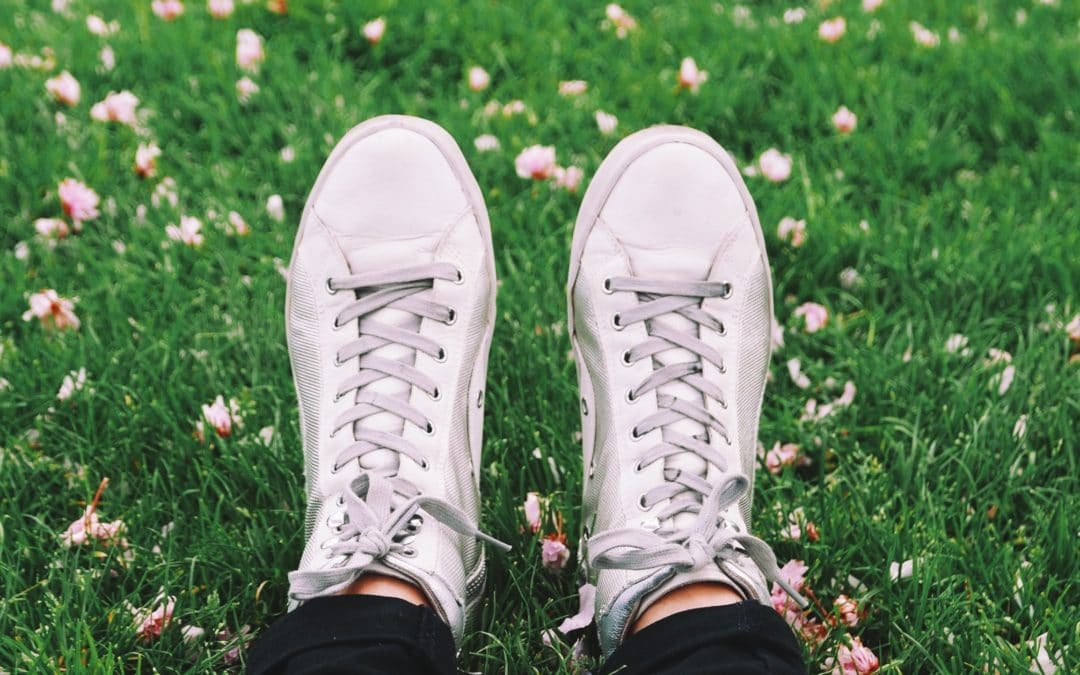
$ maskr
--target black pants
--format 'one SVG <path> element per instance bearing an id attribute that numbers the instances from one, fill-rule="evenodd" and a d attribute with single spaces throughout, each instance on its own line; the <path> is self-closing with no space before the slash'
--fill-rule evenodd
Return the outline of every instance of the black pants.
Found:
<path id="1" fill-rule="evenodd" d="M 259 640 L 249 655 L 249 673 L 256 675 L 333 675 L 342 674 L 369 675 L 398 674 L 455 675 L 455 647 L 450 629 L 429 609 L 391 598 L 352 595 L 314 599 L 274 623 Z M 680 612 L 649 626 L 626 639 L 602 668 L 601 675 L 661 674 L 698 675 L 707 673 L 787 675 L 806 672 L 792 631 L 775 611 L 755 602 L 749 602 Z"/>

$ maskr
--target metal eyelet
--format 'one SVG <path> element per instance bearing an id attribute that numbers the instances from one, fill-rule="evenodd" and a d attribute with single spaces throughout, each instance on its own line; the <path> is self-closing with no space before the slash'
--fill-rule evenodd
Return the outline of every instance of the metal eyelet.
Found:
<path id="1" fill-rule="evenodd" d="M 612 282 L 611 278 L 606 278 L 603 282 L 603 292 L 606 294 L 611 294 L 614 292 L 612 288 Z"/>
<path id="2" fill-rule="evenodd" d="M 433 393 L 429 393 L 429 398 L 434 401 L 439 401 L 442 397 L 440 388 L 436 387 Z"/>
<path id="3" fill-rule="evenodd" d="M 448 317 L 447 321 L 444 324 L 448 326 L 456 324 L 458 314 L 455 308 L 449 308 Z"/>
<path id="4" fill-rule="evenodd" d="M 327 277 L 325 286 L 329 294 L 334 295 L 340 290 L 332 287 L 332 279 L 328 278 Z"/>
<path id="5" fill-rule="evenodd" d="M 460 284 L 464 283 L 464 277 L 462 272 L 459 268 L 456 271 L 456 277 L 453 282 L 453 283 L 461 285 Z"/>
<path id="6" fill-rule="evenodd" d="M 719 296 L 722 299 L 727 299 L 731 297 L 733 289 L 732 283 L 726 283 L 724 292 Z"/>
<path id="7" fill-rule="evenodd" d="M 632 366 L 633 362 L 631 360 L 631 355 L 629 350 L 623 351 L 622 359 L 622 363 L 626 366 Z"/>
<path id="8" fill-rule="evenodd" d="M 643 511 L 648 511 L 649 507 L 646 502 L 646 494 L 642 493 L 639 497 L 638 502 L 638 507 Z"/>
<path id="9" fill-rule="evenodd" d="M 440 347 L 437 354 L 433 357 L 433 360 L 439 363 L 445 362 L 447 358 L 446 350 L 444 348 Z"/>
<path id="10" fill-rule="evenodd" d="M 625 397 L 626 402 L 632 405 L 640 399 L 634 396 L 634 391 L 632 388 L 627 390 Z"/>
<path id="11" fill-rule="evenodd" d="M 621 331 L 624 327 L 621 323 L 621 317 L 620 313 L 616 313 L 612 316 L 611 321 L 612 325 L 616 331 Z"/>
<path id="12" fill-rule="evenodd" d="M 424 430 L 428 436 L 433 436 L 435 433 L 435 425 L 429 420 Z"/>

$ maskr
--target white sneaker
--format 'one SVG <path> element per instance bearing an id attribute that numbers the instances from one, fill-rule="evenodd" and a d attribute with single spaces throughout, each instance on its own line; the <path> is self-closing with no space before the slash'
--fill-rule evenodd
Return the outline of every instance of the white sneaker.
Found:
<path id="1" fill-rule="evenodd" d="M 485 575 L 481 539 L 504 546 L 476 530 L 479 506 L 478 483 L 486 367 L 495 314 L 495 274 L 489 222 L 480 190 L 451 135 L 429 121 L 390 115 L 370 120 L 352 129 L 329 156 L 308 199 L 294 246 L 286 302 L 286 331 L 300 410 L 308 501 L 305 549 L 297 571 L 289 573 L 291 608 L 308 599 L 339 593 L 363 573 L 374 572 L 406 580 L 420 587 L 459 641 L 469 612 L 481 593 Z"/>
<path id="2" fill-rule="evenodd" d="M 603 653 L 610 655 L 639 614 L 665 593 L 696 581 L 726 582 L 746 598 L 770 602 L 765 577 L 779 579 L 772 549 L 748 532 L 758 424 L 770 354 L 771 280 L 763 238 L 755 207 L 733 162 L 711 137 L 682 127 L 654 127 L 625 138 L 604 161 L 587 190 L 575 227 L 568 287 L 569 320 L 580 381 L 585 471 L 583 558 L 597 586 L 597 622 Z"/>

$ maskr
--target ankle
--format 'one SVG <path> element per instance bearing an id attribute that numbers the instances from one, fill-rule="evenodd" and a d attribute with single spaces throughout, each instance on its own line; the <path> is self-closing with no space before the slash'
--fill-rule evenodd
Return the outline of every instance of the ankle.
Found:
<path id="1" fill-rule="evenodd" d="M 740 602 L 745 598 L 729 585 L 715 582 L 700 582 L 677 588 L 667 593 L 652 603 L 637 618 L 631 626 L 630 634 L 636 633 L 650 625 L 677 613 L 694 609 L 733 604 Z"/>
<path id="2" fill-rule="evenodd" d="M 345 595 L 367 595 L 397 598 L 413 604 L 431 608 L 431 604 L 422 590 L 417 586 L 409 582 L 393 577 L 377 574 L 364 574 L 357 579 L 340 594 Z"/>

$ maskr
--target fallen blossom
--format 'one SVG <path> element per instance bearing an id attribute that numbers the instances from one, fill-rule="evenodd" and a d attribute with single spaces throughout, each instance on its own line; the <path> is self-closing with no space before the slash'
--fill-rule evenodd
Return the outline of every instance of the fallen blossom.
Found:
<path id="1" fill-rule="evenodd" d="M 253 30 L 245 28 L 238 30 L 236 37 L 236 51 L 235 55 L 237 66 L 243 70 L 251 72 L 257 72 L 260 64 L 265 60 L 265 53 L 263 45 L 263 38 Z"/>
<path id="2" fill-rule="evenodd" d="M 232 15 L 234 11 L 234 0 L 208 0 L 208 11 L 213 18 L 220 19 L 225 19 Z"/>
<path id="3" fill-rule="evenodd" d="M 200 232 L 202 225 L 200 220 L 196 218 L 188 216 L 181 216 L 179 226 L 170 224 L 166 228 L 167 237 L 171 240 L 180 242 L 191 247 L 198 247 L 202 245 L 204 241 L 204 237 Z"/>
<path id="4" fill-rule="evenodd" d="M 821 538 L 815 524 L 807 519 L 803 507 L 800 506 L 786 516 L 786 526 L 780 531 L 781 538 L 789 540 L 800 540 L 805 531 L 807 539 L 812 542 L 816 542 Z"/>
<path id="5" fill-rule="evenodd" d="M 708 75 L 707 71 L 699 70 L 694 58 L 687 57 L 682 60 L 678 74 L 677 79 L 678 86 L 683 89 L 688 89 L 694 93 L 698 92 L 701 85 L 708 80 Z"/>
<path id="6" fill-rule="evenodd" d="M 366 40 L 372 45 L 377 45 L 383 38 L 386 27 L 386 19 L 381 17 L 366 23 L 362 28 L 362 33 Z"/>
<path id="7" fill-rule="evenodd" d="M 525 103 L 521 100 L 512 100 L 501 107 L 501 112 L 504 118 L 509 118 L 513 116 L 524 113 L 527 109 Z"/>
<path id="8" fill-rule="evenodd" d="M 29 298 L 29 310 L 22 315 L 23 321 L 29 321 L 34 318 L 38 319 L 44 328 L 60 330 L 71 329 L 76 330 L 80 327 L 80 322 L 74 311 L 76 300 L 59 297 L 54 289 L 44 289 L 40 292 L 31 294 Z"/>
<path id="9" fill-rule="evenodd" d="M 563 188 L 572 193 L 577 191 L 584 176 L 584 171 L 579 167 L 571 166 L 566 168 L 560 167 L 556 167 L 552 176 L 553 181 L 556 186 Z"/>
<path id="10" fill-rule="evenodd" d="M 876 11 L 883 3 L 883 0 L 862 0 L 862 7 L 863 11 L 868 13 Z"/>
<path id="11" fill-rule="evenodd" d="M 9 46 L 1 42 L 0 43 L 0 69 L 5 69 L 10 68 L 13 64 L 13 51 Z"/>
<path id="12" fill-rule="evenodd" d="M 992 378 L 991 382 L 997 385 L 997 392 L 999 396 L 1003 396 L 1008 390 L 1010 388 L 1015 376 L 1015 366 L 1010 364 L 1004 368 L 1002 372 Z"/>
<path id="13" fill-rule="evenodd" d="M 811 334 L 817 332 L 827 325 L 828 319 L 828 310 L 823 306 L 817 303 L 807 302 L 798 306 L 794 311 L 794 316 L 804 318 L 806 332 Z"/>
<path id="14" fill-rule="evenodd" d="M 525 519 L 530 531 L 535 534 L 541 529 L 541 508 L 538 494 L 535 492 L 529 492 L 524 502 L 523 507 Z"/>
<path id="15" fill-rule="evenodd" d="M 564 568 L 569 558 L 569 549 L 566 544 L 566 540 L 565 535 L 554 533 L 545 536 L 541 546 L 541 561 L 543 566 L 549 569 L 556 570 L 560 570 Z"/>
<path id="16" fill-rule="evenodd" d="M 637 21 L 619 5 L 614 3 L 606 5 L 605 14 L 608 20 L 614 26 L 616 33 L 617 39 L 625 39 L 630 31 L 636 29 L 637 25 Z"/>
<path id="17" fill-rule="evenodd" d="M 797 220 L 788 216 L 784 216 L 778 225 L 777 232 L 778 238 L 783 241 L 789 241 L 793 247 L 798 248 L 804 244 L 806 240 L 806 221 L 803 219 Z"/>
<path id="18" fill-rule="evenodd" d="M 108 22 L 96 15 L 88 15 L 86 18 L 86 25 L 89 32 L 94 35 L 101 37 L 106 37 L 119 31 L 119 23 L 116 21 Z"/>
<path id="19" fill-rule="evenodd" d="M 587 627 L 592 623 L 595 605 L 596 587 L 588 582 L 578 588 L 579 600 L 579 610 L 577 614 L 567 618 L 559 625 L 558 630 L 565 635 L 570 633 Z"/>
<path id="20" fill-rule="evenodd" d="M 203 628 L 191 625 L 181 627 L 181 633 L 183 642 L 190 644 L 203 640 L 206 632 Z"/>
<path id="21" fill-rule="evenodd" d="M 233 418 L 230 408 L 226 406 L 222 396 L 218 395 L 211 405 L 202 405 L 202 412 L 205 419 L 214 429 L 219 437 L 225 438 L 231 435 L 233 424 Z"/>
<path id="22" fill-rule="evenodd" d="M 800 455 L 800 448 L 797 444 L 776 442 L 773 448 L 766 453 L 765 458 L 766 469 L 773 474 L 779 474 L 784 466 L 804 466 L 810 464 L 809 459 Z"/>
<path id="23" fill-rule="evenodd" d="M 41 238 L 48 240 L 57 240 L 65 238 L 71 233 L 72 229 L 63 219 L 55 218 L 39 218 L 34 221 L 34 229 Z"/>
<path id="24" fill-rule="evenodd" d="M 162 599 L 158 605 L 152 609 L 132 610 L 135 618 L 135 632 L 138 639 L 144 641 L 150 641 L 159 637 L 162 632 L 172 619 L 175 607 L 175 597 L 170 596 Z"/>
<path id="25" fill-rule="evenodd" d="M 1017 441 L 1021 441 L 1026 437 L 1028 416 L 1027 414 L 1023 414 L 1018 417 L 1015 423 L 1012 431 L 1012 435 Z"/>
<path id="26" fill-rule="evenodd" d="M 831 121 L 835 129 L 842 134 L 848 134 L 855 130 L 857 123 L 857 116 L 849 109 L 845 106 L 841 106 L 831 117 Z"/>
<path id="27" fill-rule="evenodd" d="M 156 144 L 152 143 L 140 143 L 136 151 L 134 167 L 135 173 L 142 178 L 146 178 L 153 177 L 156 173 L 157 168 L 156 163 L 157 158 L 161 156 L 162 151 Z"/>
<path id="28" fill-rule="evenodd" d="M 1058 664 L 1062 659 L 1062 653 L 1060 650 L 1052 655 L 1047 648 L 1048 637 L 1048 633 L 1042 633 L 1033 640 L 1026 643 L 1028 648 L 1035 653 L 1035 657 L 1032 661 L 1029 670 L 1032 673 L 1039 673 L 1042 675 L 1052 675 L 1058 671 Z"/>
<path id="29" fill-rule="evenodd" d="M 56 101 L 69 106 L 74 106 L 79 103 L 81 96 L 81 88 L 79 82 L 66 70 L 54 77 L 49 79 L 45 82 L 45 87 L 47 91 Z"/>
<path id="30" fill-rule="evenodd" d="M 841 286 L 846 289 L 851 289 L 860 283 L 862 279 L 858 271 L 854 268 L 848 267 L 841 271 L 839 278 Z"/>
<path id="31" fill-rule="evenodd" d="M 184 7 L 181 0 L 154 0 L 151 4 L 151 8 L 154 14 L 166 21 L 173 21 L 184 13 Z"/>
<path id="32" fill-rule="evenodd" d="M 500 142 L 496 137 L 490 134 L 484 134 L 474 139 L 474 144 L 478 152 L 490 152 L 500 148 Z"/>
<path id="33" fill-rule="evenodd" d="M 64 378 L 57 394 L 57 400 L 61 401 L 65 401 L 71 398 L 76 392 L 81 391 L 84 387 L 86 379 L 86 371 L 83 366 L 77 371 L 72 371 L 67 375 Z"/>
<path id="34" fill-rule="evenodd" d="M 944 347 L 945 351 L 949 353 L 959 353 L 964 356 L 970 354 L 970 349 L 967 349 L 967 347 L 969 340 L 966 336 L 957 333 L 949 336 L 946 341 Z"/>
<path id="35" fill-rule="evenodd" d="M 599 110 L 595 114 L 595 118 L 599 131 L 604 135 L 609 135 L 615 132 L 618 124 L 618 120 L 616 116 Z M 1080 321 L 1080 317 L 1078 317 L 1078 321 Z"/>
<path id="36" fill-rule="evenodd" d="M 77 229 L 82 222 L 96 218 L 100 213 L 98 207 L 100 199 L 96 192 L 83 183 L 73 178 L 67 178 L 58 185 L 58 194 L 64 213 L 70 217 L 75 224 Z"/>
<path id="37" fill-rule="evenodd" d="M 798 24 L 805 20 L 807 13 L 805 8 L 799 7 L 794 8 L 790 8 L 784 11 L 782 19 L 785 24 Z"/>
<path id="38" fill-rule="evenodd" d="M 773 317 L 771 324 L 771 348 L 773 352 L 783 348 L 785 343 L 784 339 L 785 327 L 782 325 Z"/>
<path id="39" fill-rule="evenodd" d="M 895 581 L 902 579 L 909 578 L 913 572 L 913 562 L 910 558 L 900 563 L 891 562 L 889 568 L 890 580 Z"/>
<path id="40" fill-rule="evenodd" d="M 571 80 L 567 81 L 561 81 L 558 85 L 558 94 L 565 97 L 581 95 L 587 91 L 588 86 L 586 81 L 582 80 Z"/>
<path id="41" fill-rule="evenodd" d="M 468 85 L 471 90 L 475 92 L 483 91 L 489 87 L 491 79 L 489 74 L 483 67 L 475 66 L 468 70 Z"/>
<path id="42" fill-rule="evenodd" d="M 257 435 L 264 444 L 268 446 L 272 443 L 275 432 L 274 426 L 267 426 L 260 429 Z"/>
<path id="43" fill-rule="evenodd" d="M 1010 363 L 1012 360 L 1012 355 L 1007 351 L 995 348 L 989 348 L 987 352 L 987 357 L 984 361 L 984 366 L 990 366 L 1001 363 Z"/>
<path id="44" fill-rule="evenodd" d="M 801 389 L 807 389 L 811 383 L 808 376 L 801 371 L 801 360 L 797 358 L 793 358 L 788 360 L 786 364 L 789 374 L 794 384 Z"/>
<path id="45" fill-rule="evenodd" d="M 102 67 L 106 72 L 111 71 L 115 68 L 116 62 L 115 52 L 109 45 L 105 45 L 99 52 L 99 60 L 101 61 Z"/>
<path id="46" fill-rule="evenodd" d="M 86 508 L 83 515 L 73 522 L 69 526 L 61 535 L 61 543 L 68 548 L 98 541 L 110 545 L 117 545 L 124 549 L 128 547 L 127 541 L 121 536 L 126 527 L 122 520 L 104 523 L 101 522 L 97 513 L 97 508 L 105 489 L 108 485 L 109 479 L 103 478 L 91 502 Z"/>
<path id="47" fill-rule="evenodd" d="M 825 663 L 826 668 L 832 668 L 831 673 L 835 675 L 869 675 L 879 670 L 879 661 L 872 651 L 863 645 L 858 637 L 853 637 L 850 645 L 842 643 L 838 648 L 835 660 L 831 656 Z"/>
<path id="48" fill-rule="evenodd" d="M 819 25 L 818 34 L 820 39 L 829 43 L 835 43 L 843 36 L 846 31 L 846 20 L 842 17 L 837 17 L 824 21 Z"/>
<path id="49" fill-rule="evenodd" d="M 792 159 L 790 155 L 782 153 L 775 148 L 768 148 L 759 158 L 757 168 L 763 176 L 772 182 L 777 183 L 785 181 L 790 177 L 792 166 Z"/>
<path id="50" fill-rule="evenodd" d="M 273 194 L 268 199 L 266 205 L 266 210 L 271 219 L 277 222 L 281 222 L 284 220 L 285 216 L 283 200 L 281 196 L 277 194 Z"/>
<path id="51" fill-rule="evenodd" d="M 91 118 L 97 121 L 110 121 L 133 126 L 137 123 L 136 110 L 140 100 L 130 91 L 122 91 L 120 92 L 110 92 L 105 99 L 93 105 L 90 112 Z"/>
<path id="52" fill-rule="evenodd" d="M 834 600 L 834 608 L 841 622 L 850 627 L 854 627 L 858 624 L 859 618 L 859 608 L 856 602 L 846 595 L 842 594 Z"/>
<path id="53" fill-rule="evenodd" d="M 233 236 L 245 236 L 249 235 L 251 231 L 248 224 L 238 212 L 231 210 L 227 216 L 227 224 L 225 228 L 226 234 Z"/>
<path id="54" fill-rule="evenodd" d="M 915 41 L 918 45 L 928 48 L 936 48 L 940 43 L 940 38 L 938 34 L 921 25 L 917 22 L 911 22 L 909 26 Z"/>
<path id="55" fill-rule="evenodd" d="M 288 0 L 267 0 L 267 10 L 278 15 L 283 16 L 288 14 Z M 245 0 L 249 2 L 251 0 Z"/>
<path id="56" fill-rule="evenodd" d="M 279 154 L 280 158 L 283 163 L 290 163 L 295 161 L 296 156 L 296 152 L 294 147 L 290 145 L 283 147 Z"/>
<path id="57" fill-rule="evenodd" d="M 834 406 L 839 407 L 844 407 L 849 406 L 853 403 L 856 392 L 856 387 L 852 381 L 846 381 L 843 388 L 842 394 L 834 402 Z"/>
<path id="58" fill-rule="evenodd" d="M 242 104 L 246 104 L 250 101 L 251 97 L 258 93 L 260 89 L 257 83 L 246 76 L 236 82 L 236 89 L 238 101 Z"/>
<path id="59" fill-rule="evenodd" d="M 1080 314 L 1076 314 L 1065 326 L 1065 331 L 1069 339 L 1074 343 L 1080 346 Z"/>
<path id="60" fill-rule="evenodd" d="M 176 181 L 170 177 L 165 177 L 155 188 L 151 196 L 151 202 L 154 208 L 160 208 L 163 204 L 167 204 L 176 209 L 179 200 Z M 145 217 L 145 213 L 139 218 L 142 219 Z"/>
<path id="61" fill-rule="evenodd" d="M 556 170 L 556 152 L 554 147 L 550 146 L 533 145 L 525 148 L 515 159 L 515 169 L 518 176 L 522 178 L 537 180 L 544 180 L 550 178 Z"/>

